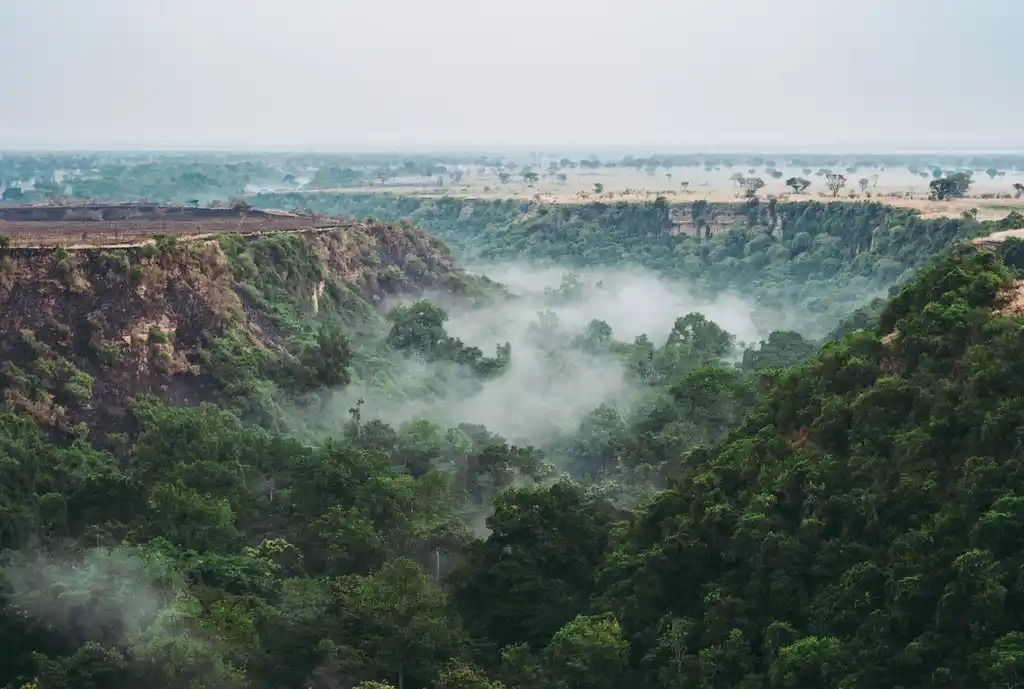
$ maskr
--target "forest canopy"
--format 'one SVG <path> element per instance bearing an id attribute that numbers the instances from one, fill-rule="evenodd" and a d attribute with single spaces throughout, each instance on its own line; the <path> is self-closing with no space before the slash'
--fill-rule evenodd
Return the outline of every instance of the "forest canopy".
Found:
<path id="1" fill-rule="evenodd" d="M 876 203 L 781 202 L 752 199 L 745 204 L 669 203 L 663 199 L 642 203 L 597 203 L 545 206 L 518 201 L 445 198 L 431 199 L 383 194 L 263 195 L 254 198 L 260 204 L 284 207 L 307 206 L 326 213 L 412 221 L 450 244 L 464 263 L 525 260 L 571 267 L 637 265 L 686 282 L 705 297 L 734 290 L 754 297 L 761 322 L 820 337 L 874 297 L 886 297 L 893 286 L 902 284 L 963 238 L 1004 228 L 997 223 L 976 221 L 973 217 L 924 219 L 917 212 Z"/>
<path id="2" fill-rule="evenodd" d="M 15 687 L 127 686 L 140 680 L 165 686 L 322 686 L 376 682 L 408 687 L 794 686 L 930 686 L 937 675 L 963 686 L 1011 686 L 1022 620 L 1014 608 L 1014 429 L 1022 416 L 1005 394 L 1024 383 L 1012 352 L 1024 331 L 1018 318 L 993 312 L 1014 273 L 990 253 L 970 253 L 929 267 L 885 306 L 877 325 L 826 346 L 806 363 L 780 370 L 809 352 L 794 336 L 778 334 L 737 368 L 715 362 L 734 345 L 729 335 L 696 313 L 677 322 L 645 374 L 668 385 L 660 402 L 633 422 L 599 409 L 562 451 L 609 475 L 660 461 L 665 489 L 630 507 L 589 479 L 555 478 L 536 449 L 512 447 L 482 428 L 400 430 L 353 415 L 342 436 L 315 447 L 262 429 L 216 407 L 178 408 L 142 399 L 134 412 L 138 430 L 118 454 L 83 442 L 53 442 L 29 419 L 9 411 L 0 416 L 5 490 L 3 501 L 5 683 Z M 440 314 L 423 305 L 393 322 L 439 327 Z M 489 495 L 494 502 L 479 541 L 466 520 Z M 610 346 L 596 324 L 584 346 Z M 695 420 L 706 425 L 702 435 L 678 435 Z M 622 351 L 628 357 L 645 350 L 640 341 Z"/>
<path id="3" fill-rule="evenodd" d="M 95 404 L 115 387 L 118 347 L 89 312 L 78 340 L 54 325 L 9 334 L 11 359 L 0 372 L 0 636 L 5 642 L 0 685 L 14 689 L 153 686 L 403 689 L 828 688 L 1015 686 L 1024 650 L 1017 471 L 1024 371 L 1018 361 L 1024 323 L 1013 305 L 1022 275 L 1021 244 L 1010 240 L 994 252 L 957 244 L 962 238 L 994 228 L 973 219 L 931 220 L 876 204 L 750 203 L 724 220 L 708 205 L 677 209 L 664 202 L 540 209 L 508 203 L 350 198 L 323 197 L 324 211 L 405 216 L 450 240 L 464 257 L 496 261 L 522 255 L 562 266 L 543 288 L 526 290 L 449 268 L 441 249 L 402 225 L 353 238 L 223 237 L 204 248 L 166 240 L 147 249 L 80 259 L 55 250 L 38 285 L 81 305 L 86 270 L 101 270 L 117 293 L 211 269 L 236 297 L 217 293 L 223 313 L 203 324 L 195 361 L 114 410 Z M 148 356 L 166 363 L 191 333 L 148 329 Z M 336 268 L 342 255 L 358 257 L 362 292 Z"/>

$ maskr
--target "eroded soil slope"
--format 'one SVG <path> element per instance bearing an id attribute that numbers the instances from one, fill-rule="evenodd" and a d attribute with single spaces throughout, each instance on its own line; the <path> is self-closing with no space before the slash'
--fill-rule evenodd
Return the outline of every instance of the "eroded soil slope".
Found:
<path id="1" fill-rule="evenodd" d="M 326 346 L 321 332 L 329 319 L 337 326 L 391 295 L 430 289 L 461 291 L 466 285 L 443 244 L 413 227 L 357 222 L 344 229 L 323 229 L 252 237 L 234 236 L 184 241 L 163 236 L 155 244 L 121 249 L 0 248 L 0 395 L 9 405 L 26 410 L 46 426 L 66 432 L 86 432 L 83 426 L 117 428 L 137 394 L 151 393 L 179 405 L 222 400 L 235 380 L 238 366 L 250 365 L 266 378 L 295 368 L 311 347 Z"/>

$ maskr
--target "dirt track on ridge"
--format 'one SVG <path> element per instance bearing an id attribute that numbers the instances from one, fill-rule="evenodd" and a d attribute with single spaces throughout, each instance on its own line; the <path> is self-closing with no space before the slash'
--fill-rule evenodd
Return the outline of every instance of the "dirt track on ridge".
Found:
<path id="1" fill-rule="evenodd" d="M 60 246 L 71 249 L 106 248 L 126 248 L 151 242 L 155 234 L 164 234 L 184 239 L 204 239 L 223 233 L 258 234 L 268 232 L 293 232 L 307 230 L 326 230 L 346 227 L 353 223 L 335 219 L 315 221 L 311 218 L 260 218 L 248 218 L 242 222 L 237 219 L 221 219 L 194 221 L 163 220 L 73 221 L 47 222 L 34 221 L 14 222 L 0 220 L 0 235 L 9 236 L 12 248 L 50 248 Z"/>

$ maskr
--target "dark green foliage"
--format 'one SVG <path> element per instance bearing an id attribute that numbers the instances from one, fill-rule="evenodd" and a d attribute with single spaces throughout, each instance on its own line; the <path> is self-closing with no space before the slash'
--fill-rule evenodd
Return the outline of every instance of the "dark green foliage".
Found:
<path id="1" fill-rule="evenodd" d="M 998 252 L 1005 264 L 1016 272 L 1018 278 L 1024 277 L 1024 240 L 1014 237 L 1009 237 L 1002 242 L 998 248 Z M 1024 226 L 1024 218 L 1022 218 L 1021 226 Z"/>
<path id="2" fill-rule="evenodd" d="M 993 254 L 961 249 L 929 267 L 929 258 L 980 226 L 972 219 L 931 221 L 880 206 L 748 202 L 727 225 L 709 203 L 692 205 L 696 236 L 680 236 L 667 203 L 534 209 L 528 204 L 482 203 L 469 214 L 463 201 L 404 199 L 393 203 L 441 225 L 476 255 L 550 257 L 577 265 L 634 261 L 689 280 L 708 294 L 738 287 L 759 297 L 762 309 L 808 310 L 832 340 L 822 348 L 796 331 L 776 331 L 737 357 L 735 337 L 699 313 L 680 315 L 664 343 L 618 341 L 605 321 L 568 335 L 553 313 L 543 313 L 530 333 L 540 354 L 569 361 L 581 353 L 624 362 L 636 395 L 627 406 L 600 405 L 540 450 L 511 444 L 481 426 L 364 420 L 362 399 L 339 418 L 327 413 L 330 391 L 355 382 L 397 386 L 391 358 L 400 353 L 481 381 L 513 370 L 507 345 L 493 359 L 445 332 L 446 311 L 424 300 L 379 315 L 350 287 L 330 278 L 319 255 L 288 236 L 221 242 L 255 328 L 205 334 L 201 371 L 223 396 L 223 406 L 169 407 L 141 394 L 132 402 L 123 434 L 106 437 L 105 451 L 84 441 L 91 429 L 50 436 L 22 415 L 0 410 L 0 686 L 69 689 L 80 687 L 402 687 L 406 689 L 707 689 L 1012 687 L 1020 677 L 1024 638 L 1024 484 L 1019 466 L 1024 408 L 1024 319 L 1001 314 L 1022 265 L 1019 242 L 1007 242 Z M 26 329 L 18 342 L 26 365 L 3 367 L 3 395 L 85 409 L 112 378 L 87 376 Z M 587 290 L 571 275 L 547 295 L 553 304 L 571 303 Z M 333 436 L 311 443 L 298 417 L 319 413 Z M 52 252 L 54 278 L 71 279 L 77 268 L 68 253 Z M 199 190 L 214 183 L 212 170 L 188 169 L 180 184 Z M 333 183 L 350 182 L 349 165 L 338 161 L 320 167 Z M 151 257 L 162 261 L 184 247 L 160 240 Z M 177 336 L 156 328 L 150 346 L 170 346 Z M 124 273 L 126 265 L 115 254 L 101 258 L 108 271 Z M 559 478 L 550 461 L 579 479 Z"/>
<path id="3" fill-rule="evenodd" d="M 235 280 L 241 285 L 246 296 L 259 311 L 267 317 L 273 326 L 280 329 L 291 339 L 312 338 L 314 331 L 306 322 L 313 311 L 311 296 L 324 276 L 323 263 L 309 242 L 298 234 L 280 234 L 249 242 L 236 235 L 225 235 L 220 238 L 221 247 L 227 257 Z"/>
<path id="4" fill-rule="evenodd" d="M 443 323 L 449 318 L 442 308 L 428 301 L 421 300 L 407 307 L 398 307 L 387 314 L 392 324 L 386 341 L 392 348 L 417 354 L 429 361 L 447 361 L 466 366 L 482 376 L 496 375 L 511 362 L 511 345 L 498 345 L 496 358 L 487 358 L 478 348 L 464 344 L 460 339 L 449 337 L 445 332 Z"/>
<path id="5" fill-rule="evenodd" d="M 303 346 L 294 359 L 290 358 L 279 364 L 280 369 L 273 377 L 282 381 L 284 389 L 294 392 L 306 392 L 322 387 L 337 387 L 347 384 L 350 378 L 349 369 L 352 359 L 352 352 L 346 337 L 339 327 L 325 324 L 320 327 L 315 343 Z"/>
<path id="6" fill-rule="evenodd" d="M 798 333 L 789 331 L 775 331 L 769 334 L 767 341 L 762 341 L 758 349 L 749 348 L 744 351 L 742 365 L 745 370 L 758 371 L 787 368 L 801 364 L 814 356 L 818 349 L 818 344 L 808 340 Z M 867 327 L 867 323 L 859 327 Z"/>
<path id="7" fill-rule="evenodd" d="M 158 253 L 165 253 L 173 251 L 176 247 L 178 242 L 176 238 L 172 236 L 163 234 L 155 234 L 153 237 L 154 244 Z"/>
<path id="8" fill-rule="evenodd" d="M 627 461 L 661 468 L 673 474 L 684 452 L 694 447 L 719 442 L 747 414 L 758 400 L 756 379 L 735 368 L 712 364 L 689 371 L 671 383 L 664 394 L 635 422 Z"/>
<path id="9" fill-rule="evenodd" d="M 414 352 L 426 356 L 433 355 L 436 350 L 443 345 L 445 339 L 444 324 L 448 317 L 442 308 L 428 301 L 421 300 L 407 307 L 396 308 L 389 313 L 388 317 L 392 324 L 388 337 L 388 344 L 396 349 Z"/>
<path id="10" fill-rule="evenodd" d="M 929 183 L 930 197 L 935 200 L 945 200 L 951 198 L 959 198 L 964 196 L 967 192 L 972 182 L 970 173 L 958 172 L 942 177 L 938 177 Z"/>
<path id="11" fill-rule="evenodd" d="M 235 330 L 216 340 L 205 355 L 206 371 L 216 379 L 240 411 L 251 414 L 262 421 L 278 417 L 278 390 L 294 395 L 343 386 L 349 382 L 354 355 L 343 322 L 357 323 L 367 312 L 353 309 L 349 288 L 331 281 L 330 289 L 325 289 L 315 311 L 311 297 L 325 278 L 322 260 L 313 251 L 309 242 L 297 235 L 278 235 L 247 242 L 236 236 L 222 236 L 221 244 L 240 289 L 253 308 L 278 335 L 281 346 L 272 350 L 251 342 L 242 330 Z"/>
<path id="12" fill-rule="evenodd" d="M 877 323 L 887 303 L 885 299 L 875 298 L 865 306 L 856 310 L 847 318 L 843 319 L 840 323 L 829 335 L 825 340 L 829 341 L 842 341 L 848 333 L 863 329 L 874 327 Z"/>
<path id="13" fill-rule="evenodd" d="M 670 207 L 664 200 L 645 203 L 586 204 L 550 207 L 545 213 L 523 212 L 519 201 L 446 198 L 428 199 L 399 195 L 307 194 L 261 196 L 259 202 L 275 206 L 310 206 L 322 211 L 363 217 L 369 215 L 389 220 L 407 219 L 445 240 L 465 258 L 494 260 L 523 259 L 556 262 L 564 267 L 636 264 L 691 283 L 698 292 L 710 297 L 735 288 L 756 301 L 760 320 L 816 336 L 823 335 L 874 296 L 884 296 L 892 285 L 904 283 L 915 271 L 927 265 L 958 240 L 984 230 L 976 221 L 960 219 L 922 219 L 917 212 L 876 203 L 755 202 L 742 206 L 700 201 Z M 691 218 L 688 228 L 674 228 L 672 213 Z"/>
<path id="14" fill-rule="evenodd" d="M 556 631 L 583 610 L 594 584 L 593 575 L 605 547 L 610 519 L 605 509 L 572 484 L 559 483 L 548 489 L 513 489 L 499 495 L 494 502 L 494 514 L 486 520 L 491 533 L 486 541 L 474 543 L 466 553 L 465 560 L 452 575 L 452 597 L 469 630 L 493 643 L 496 648 L 523 642 L 535 648 L 542 648 Z"/>
<path id="15" fill-rule="evenodd" d="M 702 358 L 723 358 L 730 353 L 734 345 L 735 337 L 728 333 L 699 313 L 692 313 L 676 320 L 666 344 L 667 347 L 683 347 Z"/>
<path id="16" fill-rule="evenodd" d="M 107 269 L 117 275 L 122 275 L 127 274 L 130 267 L 130 261 L 127 254 L 124 250 L 113 250 L 111 251 L 103 251 L 100 256 L 100 260 L 103 262 Z"/>
<path id="17" fill-rule="evenodd" d="M 728 681 L 727 686 L 932 686 L 933 677 L 949 677 L 952 686 L 982 686 L 1003 669 L 1000 658 L 1024 624 L 1015 602 L 1019 553 L 989 525 L 1012 523 L 1017 458 L 1016 426 L 1022 416 L 1012 392 L 1024 384 L 1017 357 L 997 355 L 1024 335 L 1019 319 L 990 316 L 998 286 L 1006 285 L 1007 271 L 989 254 L 949 260 L 927 271 L 888 305 L 878 328 L 826 347 L 818 359 L 784 374 L 754 413 L 720 447 L 690 455 L 688 473 L 650 505 L 610 557 L 600 580 L 605 584 L 604 604 L 617 611 L 632 650 L 653 683 Z"/>
<path id="18" fill-rule="evenodd" d="M 450 504 L 443 481 L 431 474 L 417 480 L 390 468 L 386 457 L 333 443 L 316 450 L 241 424 L 230 414 L 211 407 L 173 410 L 143 399 L 135 410 L 141 430 L 134 444 L 130 468 L 78 443 L 66 449 L 48 442 L 33 424 L 13 414 L 0 414 L 0 456 L 4 489 L 0 496 L 0 547 L 9 549 L 4 571 L 10 586 L 0 617 L 6 640 L 25 639 L 23 647 L 6 643 L 0 682 L 22 683 L 35 674 L 43 686 L 112 686 L 164 676 L 161 686 L 177 686 L 190 672 L 215 686 L 232 686 L 243 664 L 256 675 L 284 682 L 301 682 L 316 666 L 337 660 L 356 676 L 398 676 L 394 658 L 403 660 L 411 686 L 424 687 L 459 646 L 463 637 L 442 596 L 415 562 L 395 560 L 373 575 L 363 576 L 384 561 L 427 545 L 449 517 Z M 192 636 L 206 640 L 183 666 L 174 653 L 150 655 L 156 648 L 183 643 Z M 88 614 L 115 623 L 132 614 L 131 630 L 74 626 Z M 83 588 L 58 606 L 50 578 Z M 375 640 L 370 635 L 385 613 L 394 615 L 393 626 Z M 80 538 L 81 552 L 61 552 L 61 538 Z M 50 543 L 46 550 L 32 555 L 39 537 Z M 33 625 L 44 610 L 48 631 Z M 75 561 L 79 575 L 58 574 Z M 394 608 L 395 596 L 405 596 L 408 608 Z M 127 597 L 122 604 L 114 595 L 119 586 Z M 29 654 L 33 649 L 46 655 L 32 661 Z"/>

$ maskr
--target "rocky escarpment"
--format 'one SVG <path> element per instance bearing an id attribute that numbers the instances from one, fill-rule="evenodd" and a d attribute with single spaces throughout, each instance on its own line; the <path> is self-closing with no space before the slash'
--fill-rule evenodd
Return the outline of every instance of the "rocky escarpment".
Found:
<path id="1" fill-rule="evenodd" d="M 318 347 L 328 347 L 321 333 L 327 324 L 341 333 L 388 296 L 425 289 L 462 292 L 467 286 L 442 243 L 408 226 L 367 222 L 336 230 L 316 230 L 251 237 L 225 236 L 216 239 L 184 241 L 159 236 L 153 244 L 123 249 L 0 249 L 0 394 L 5 404 L 27 411 L 47 427 L 73 433 L 88 433 L 99 427 L 118 428 L 139 393 L 151 393 L 178 405 L 221 400 L 237 379 L 237 367 L 251 363 L 254 372 L 269 378 L 298 361 L 317 360 Z"/>

